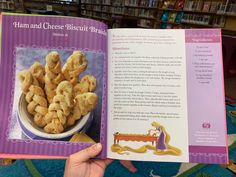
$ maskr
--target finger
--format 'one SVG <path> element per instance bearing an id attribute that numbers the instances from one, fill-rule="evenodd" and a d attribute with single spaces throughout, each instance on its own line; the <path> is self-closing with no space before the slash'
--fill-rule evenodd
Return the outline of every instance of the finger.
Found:
<path id="1" fill-rule="evenodd" d="M 137 170 L 134 166 L 131 161 L 121 160 L 123 161 L 120 161 L 121 164 L 131 172 L 133 172 L 133 173 L 137 171 Z"/>
<path id="2" fill-rule="evenodd" d="M 74 154 L 73 154 L 69 157 L 69 161 L 72 163 L 79 164 L 87 161 L 91 158 L 93 158 L 97 156 L 100 152 L 102 148 L 102 147 L 101 143 L 99 143 L 92 145 L 92 146 L 78 152 Z"/>
<path id="3" fill-rule="evenodd" d="M 104 171 L 107 166 L 108 165 L 114 160 L 108 159 L 104 159 L 106 160 L 93 160 L 92 162 L 99 166 L 103 169 L 104 169 Z"/>
<path id="4" fill-rule="evenodd" d="M 110 164 L 113 160 L 111 159 L 105 159 L 103 160 L 94 160 L 94 162 L 97 162 L 103 164 L 104 167 L 105 165 L 105 167 Z"/>

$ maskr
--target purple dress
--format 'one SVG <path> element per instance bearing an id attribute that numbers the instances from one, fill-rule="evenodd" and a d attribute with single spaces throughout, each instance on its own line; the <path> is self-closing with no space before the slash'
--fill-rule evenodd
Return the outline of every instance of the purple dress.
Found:
<path id="1" fill-rule="evenodd" d="M 166 135 L 165 134 L 162 130 L 161 133 L 158 139 L 158 142 L 156 146 L 157 150 L 163 150 L 167 149 L 165 142 Z M 158 130 L 160 130 L 159 128 Z"/>

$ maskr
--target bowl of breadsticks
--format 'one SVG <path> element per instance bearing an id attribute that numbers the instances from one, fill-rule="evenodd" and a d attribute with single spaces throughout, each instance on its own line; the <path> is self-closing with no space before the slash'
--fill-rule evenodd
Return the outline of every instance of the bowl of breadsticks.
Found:
<path id="1" fill-rule="evenodd" d="M 19 99 L 17 111 L 18 121 L 25 135 L 32 139 L 62 139 L 67 138 L 77 132 L 81 131 L 86 124 L 90 123 L 93 116 L 91 112 L 95 109 L 98 101 L 98 95 L 94 92 L 96 88 L 96 78 L 90 74 L 87 74 L 80 78 L 81 73 L 86 70 L 88 62 L 85 55 L 80 51 L 74 51 L 69 57 L 63 67 L 61 62 L 59 52 L 53 51 L 47 54 L 45 58 L 46 62 L 45 66 L 44 66 L 38 62 L 34 62 L 28 69 L 20 71 L 18 74 L 19 81 L 20 79 L 22 93 Z"/>

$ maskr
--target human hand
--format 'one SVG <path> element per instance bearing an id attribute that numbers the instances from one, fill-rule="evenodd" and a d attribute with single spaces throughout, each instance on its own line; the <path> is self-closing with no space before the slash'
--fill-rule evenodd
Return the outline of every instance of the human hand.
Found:
<path id="1" fill-rule="evenodd" d="M 98 143 L 88 148 L 71 155 L 68 159 L 67 159 L 65 168 L 64 177 L 103 177 L 106 166 L 112 162 L 113 161 L 109 159 L 103 160 L 96 160 L 90 159 L 96 157 L 100 152 L 102 148 L 102 144 Z M 137 170 L 132 164 L 130 161 L 121 161 L 122 166 L 123 165 L 132 172 L 134 172 Z"/>

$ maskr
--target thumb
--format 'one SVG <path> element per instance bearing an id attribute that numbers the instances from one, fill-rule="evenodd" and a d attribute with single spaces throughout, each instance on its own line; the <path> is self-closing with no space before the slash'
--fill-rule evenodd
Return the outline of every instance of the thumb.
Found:
<path id="1" fill-rule="evenodd" d="M 73 154 L 69 157 L 69 161 L 72 163 L 74 163 L 79 164 L 87 161 L 91 158 L 93 158 L 97 156 L 100 152 L 102 148 L 102 147 L 101 143 L 97 143 L 93 145 L 92 146 L 78 152 L 74 154 Z"/>

